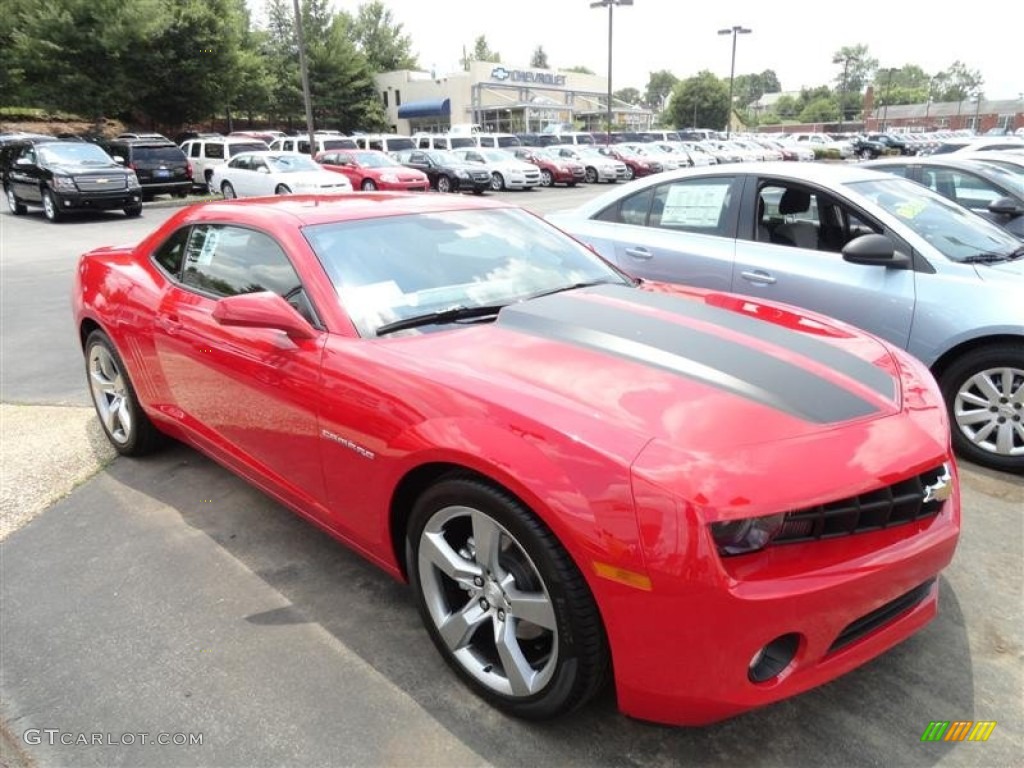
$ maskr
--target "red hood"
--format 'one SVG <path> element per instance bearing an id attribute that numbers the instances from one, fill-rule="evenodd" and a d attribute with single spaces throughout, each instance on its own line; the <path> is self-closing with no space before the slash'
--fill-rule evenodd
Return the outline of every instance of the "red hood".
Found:
<path id="1" fill-rule="evenodd" d="M 684 450 L 722 449 L 811 435 L 845 422 L 863 422 L 893 414 L 900 408 L 896 364 L 880 340 L 815 316 L 733 295 L 647 284 L 647 291 L 609 285 L 553 295 L 506 307 L 496 322 L 459 331 L 418 335 L 381 343 L 416 368 L 415 374 L 526 417 L 630 462 L 647 442 L 654 438 Z"/>

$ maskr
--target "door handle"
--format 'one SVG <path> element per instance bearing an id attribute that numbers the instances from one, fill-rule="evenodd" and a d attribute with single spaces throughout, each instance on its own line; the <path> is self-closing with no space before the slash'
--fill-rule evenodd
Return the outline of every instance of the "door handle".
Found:
<path id="1" fill-rule="evenodd" d="M 158 327 L 171 335 L 175 334 L 181 327 L 180 317 L 175 313 L 157 315 L 155 322 Z"/>
<path id="2" fill-rule="evenodd" d="M 649 260 L 654 256 L 646 247 L 632 247 L 625 249 L 625 253 L 632 258 L 640 260 Z"/>
<path id="3" fill-rule="evenodd" d="M 749 282 L 768 285 L 776 283 L 776 278 L 767 272 L 760 270 L 753 271 L 745 271 L 741 272 L 741 277 Z"/>

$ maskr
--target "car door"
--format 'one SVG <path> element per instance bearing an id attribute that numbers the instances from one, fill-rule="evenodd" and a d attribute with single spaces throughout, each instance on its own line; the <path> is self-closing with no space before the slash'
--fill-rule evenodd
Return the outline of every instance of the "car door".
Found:
<path id="1" fill-rule="evenodd" d="M 177 418 L 198 439 L 229 461 L 268 477 L 293 500 L 307 508 L 324 500 L 317 414 L 320 364 L 326 333 L 317 330 L 315 338 L 294 340 L 278 330 L 220 325 L 212 316 L 218 301 L 227 296 L 269 290 L 279 294 L 317 326 L 318 322 L 294 267 L 279 244 L 264 232 L 223 224 L 202 224 L 180 230 L 153 256 L 170 278 L 159 303 L 154 323 L 154 350 Z"/>
<path id="2" fill-rule="evenodd" d="M 41 199 L 41 191 L 43 187 L 43 171 L 39 164 L 38 155 L 36 147 L 30 144 L 21 148 L 15 155 L 8 173 L 8 182 L 15 191 L 17 198 L 23 201 L 38 203 Z"/>
<path id="3" fill-rule="evenodd" d="M 877 233 L 894 237 L 898 251 L 912 258 L 912 249 L 857 207 L 832 191 L 781 178 L 749 176 L 746 186 L 744 210 L 753 213 L 741 221 L 732 282 L 734 292 L 796 305 L 844 320 L 906 348 L 915 309 L 915 269 L 856 264 L 845 261 L 840 251 L 845 244 L 860 234 Z"/>
<path id="4" fill-rule="evenodd" d="M 719 290 L 729 290 L 733 265 L 740 178 L 733 174 L 679 179 L 650 186 L 622 197 L 571 232 L 629 274 L 644 279 L 685 284 Z"/>

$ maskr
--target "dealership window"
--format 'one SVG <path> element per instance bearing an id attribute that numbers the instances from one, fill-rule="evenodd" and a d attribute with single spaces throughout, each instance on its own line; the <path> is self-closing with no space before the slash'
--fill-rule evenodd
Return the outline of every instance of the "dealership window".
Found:
<path id="1" fill-rule="evenodd" d="M 401 106 L 401 97 L 400 92 L 397 88 L 395 91 L 395 105 L 396 107 Z"/>
<path id="2" fill-rule="evenodd" d="M 389 105 L 389 99 L 387 91 L 382 91 L 382 95 L 383 105 L 387 109 Z"/>
<path id="3" fill-rule="evenodd" d="M 1010 131 L 1012 127 L 1014 115 L 1000 115 L 998 119 L 998 128 L 999 128 L 1005 131 Z"/>

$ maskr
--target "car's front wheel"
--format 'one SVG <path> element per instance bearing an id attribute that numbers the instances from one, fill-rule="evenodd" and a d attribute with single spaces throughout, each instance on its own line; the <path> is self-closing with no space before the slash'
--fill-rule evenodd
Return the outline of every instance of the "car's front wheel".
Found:
<path id="1" fill-rule="evenodd" d="M 949 412 L 954 447 L 961 456 L 982 465 L 1001 470 L 1024 474 L 1024 348 L 1018 342 L 991 345 L 970 350 L 956 360 L 938 377 Z"/>
<path id="2" fill-rule="evenodd" d="M 636 176 L 636 172 L 634 167 L 627 165 L 626 174 L 626 178 L 629 180 L 633 180 Z"/>
<path id="3" fill-rule="evenodd" d="M 105 434 L 116 450 L 122 455 L 135 456 L 146 454 L 160 446 L 165 438 L 153 425 L 142 409 L 121 358 L 107 335 L 99 330 L 94 330 L 87 338 L 85 349 L 87 376 L 94 405 Z"/>
<path id="4" fill-rule="evenodd" d="M 424 492 L 413 508 L 407 535 L 407 567 L 423 620 L 439 652 L 471 689 L 493 705 L 515 716 L 533 719 L 547 718 L 572 710 L 590 699 L 602 685 L 608 665 L 607 643 L 595 602 L 579 570 L 549 530 L 512 495 L 469 474 L 453 474 Z"/>
<path id="5" fill-rule="evenodd" d="M 377 189 L 376 183 L 371 179 L 367 178 L 362 181 L 361 186 L 362 191 L 373 191 Z"/>
<path id="6" fill-rule="evenodd" d="M 136 205 L 131 205 L 124 208 L 123 211 L 127 217 L 131 218 L 140 217 L 143 212 L 143 207 L 140 203 Z"/>
<path id="7" fill-rule="evenodd" d="M 491 180 L 491 189 L 494 191 L 501 191 L 505 189 L 505 181 L 502 175 L 497 172 L 493 172 Z"/>
<path id="8" fill-rule="evenodd" d="M 437 190 L 441 193 L 448 193 L 453 191 L 452 181 L 446 175 L 440 175 L 437 180 Z"/>
<path id="9" fill-rule="evenodd" d="M 7 187 L 6 192 L 6 197 L 9 210 L 14 215 L 22 215 L 26 213 L 26 206 L 19 201 L 12 187 Z"/>
<path id="10" fill-rule="evenodd" d="M 585 179 L 587 183 L 598 183 L 599 179 L 598 173 L 596 169 L 592 167 L 587 167 L 586 172 Z"/>
<path id="11" fill-rule="evenodd" d="M 546 169 L 541 169 L 541 182 L 542 186 L 547 187 L 553 186 L 554 182 L 553 176 L 551 172 Z"/>
<path id="12" fill-rule="evenodd" d="M 57 222 L 63 217 L 57 200 L 50 190 L 44 190 L 42 194 L 42 205 L 45 218 L 51 222 Z"/>
<path id="13" fill-rule="evenodd" d="M 234 189 L 232 184 L 228 181 L 224 181 L 221 186 L 221 193 L 225 199 L 233 199 L 237 198 L 237 194 Z"/>
<path id="14" fill-rule="evenodd" d="M 287 186 L 283 184 L 279 184 L 275 189 L 275 195 L 287 195 L 291 194 L 291 189 Z"/>

